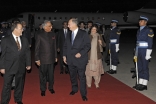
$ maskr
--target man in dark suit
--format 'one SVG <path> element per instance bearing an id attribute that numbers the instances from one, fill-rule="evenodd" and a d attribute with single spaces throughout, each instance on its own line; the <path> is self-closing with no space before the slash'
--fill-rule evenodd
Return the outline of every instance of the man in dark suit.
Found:
<path id="1" fill-rule="evenodd" d="M 87 101 L 87 96 L 86 98 L 87 93 L 86 86 L 86 78 L 85 73 L 86 69 L 86 65 L 88 62 L 88 51 L 89 51 L 91 46 L 90 39 L 88 35 L 85 30 L 78 29 L 78 23 L 77 19 L 73 18 L 69 20 L 68 25 L 69 29 L 72 31 L 71 34 L 68 35 L 65 42 L 63 52 L 63 59 L 66 64 L 68 64 L 70 75 L 72 87 L 72 92 L 71 90 L 70 95 L 73 95 L 78 92 L 78 87 L 77 74 L 77 72 L 79 77 L 80 83 L 80 91 L 83 101 Z"/>
<path id="2" fill-rule="evenodd" d="M 12 20 L 12 22 L 11 27 L 14 23 L 19 22 L 21 21 L 17 18 L 16 18 Z M 15 76 L 12 82 L 12 88 L 10 89 L 14 90 L 15 88 Z M 10 35 L 11 34 L 12 34 L 11 28 L 9 28 L 6 33 L 6 36 Z"/>
<path id="3" fill-rule="evenodd" d="M 35 60 L 36 64 L 40 67 L 39 68 L 40 84 L 41 96 L 45 96 L 45 92 L 47 88 L 46 89 L 47 78 L 47 74 L 48 76 L 49 86 L 48 87 L 49 91 L 53 94 L 56 92 L 53 90 L 54 78 L 54 64 L 57 60 L 57 55 L 56 44 L 56 40 L 55 33 L 51 32 L 52 26 L 51 22 L 47 20 L 45 20 L 43 24 L 43 28 L 44 30 L 37 35 L 35 46 Z"/>
<path id="4" fill-rule="evenodd" d="M 110 59 L 109 54 L 109 49 L 110 37 L 111 27 L 109 26 L 110 27 L 106 27 L 106 30 L 104 34 L 104 39 L 106 44 L 105 51 L 105 56 L 104 57 L 105 61 L 107 64 L 107 65 L 111 64 L 109 63 Z"/>
<path id="5" fill-rule="evenodd" d="M 15 102 L 17 102 L 17 104 L 23 104 L 22 101 L 23 92 L 24 86 L 25 75 L 26 69 L 29 70 L 30 70 L 31 66 L 31 58 L 29 46 L 27 39 L 25 37 L 21 37 L 21 36 L 23 29 L 21 23 L 14 23 L 11 29 L 13 31 L 10 35 L 3 38 L 2 41 L 2 54 L 0 60 L 0 71 L 3 75 L 4 73 L 4 81 L 1 99 L 1 104 L 9 104 L 11 92 L 11 86 L 14 75 L 16 80 L 15 84 L 16 84 L 15 88 L 14 95 Z"/>
<path id="6" fill-rule="evenodd" d="M 68 66 L 65 64 L 64 64 L 62 56 L 63 58 L 63 46 L 67 35 L 71 33 L 70 29 L 69 31 L 68 28 L 68 23 L 69 22 L 65 21 L 63 23 L 63 29 L 62 29 L 58 32 L 58 36 L 57 40 L 58 38 L 57 45 L 57 49 L 59 53 L 60 51 L 60 74 L 63 74 L 65 68 L 65 72 L 67 75 L 68 71 Z"/>
<path id="7" fill-rule="evenodd" d="M 23 31 L 22 36 L 26 37 L 29 43 L 30 48 L 31 46 L 31 41 L 32 43 L 31 37 L 31 33 L 30 29 L 26 26 L 26 22 L 24 21 L 21 22 L 23 27 Z"/>

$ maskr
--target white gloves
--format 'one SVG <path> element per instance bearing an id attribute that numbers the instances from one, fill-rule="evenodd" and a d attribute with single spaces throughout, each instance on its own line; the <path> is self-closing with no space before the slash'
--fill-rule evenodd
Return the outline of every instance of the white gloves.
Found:
<path id="1" fill-rule="evenodd" d="M 146 53 L 145 59 L 148 60 L 152 57 L 150 56 L 152 52 L 152 49 L 148 49 L 147 48 Z"/>
<path id="2" fill-rule="evenodd" d="M 116 52 L 120 51 L 119 50 L 119 44 L 115 44 L 116 48 Z"/>

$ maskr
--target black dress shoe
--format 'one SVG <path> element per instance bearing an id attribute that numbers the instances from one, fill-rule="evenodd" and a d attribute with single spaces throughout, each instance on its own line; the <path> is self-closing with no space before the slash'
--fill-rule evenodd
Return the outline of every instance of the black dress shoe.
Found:
<path id="1" fill-rule="evenodd" d="M 112 70 L 107 71 L 107 73 L 112 74 L 116 74 L 117 72 L 118 71 L 114 70 L 110 69 Z"/>
<path id="2" fill-rule="evenodd" d="M 108 60 L 106 60 L 105 63 L 110 63 L 110 61 Z"/>
<path id="3" fill-rule="evenodd" d="M 17 104 L 24 104 L 21 102 L 17 102 Z"/>
<path id="4" fill-rule="evenodd" d="M 73 95 L 77 92 L 72 91 L 71 90 L 70 95 Z"/>
<path id="5" fill-rule="evenodd" d="M 70 72 L 66 71 L 64 72 L 67 74 Z"/>
<path id="6" fill-rule="evenodd" d="M 142 85 L 138 88 L 136 88 L 136 90 L 143 91 L 143 90 L 147 90 L 147 86 L 146 85 Z"/>
<path id="7" fill-rule="evenodd" d="M 53 94 L 56 92 L 52 89 L 48 90 Z"/>
<path id="8" fill-rule="evenodd" d="M 136 73 L 135 72 L 132 76 L 133 80 L 136 76 Z"/>
<path id="9" fill-rule="evenodd" d="M 131 68 L 130 72 L 132 73 L 136 72 L 136 69 L 135 68 Z"/>
<path id="10" fill-rule="evenodd" d="M 107 66 L 111 65 L 109 64 L 111 63 L 107 63 Z"/>
<path id="11" fill-rule="evenodd" d="M 15 88 L 15 86 L 13 86 L 12 85 L 11 90 L 14 90 Z"/>
<path id="12" fill-rule="evenodd" d="M 82 96 L 82 100 L 85 101 L 87 101 L 88 100 L 86 96 Z"/>
<path id="13" fill-rule="evenodd" d="M 143 85 L 139 84 L 135 84 L 137 85 L 133 86 L 134 89 L 137 89 L 141 87 Z"/>
<path id="14" fill-rule="evenodd" d="M 63 74 L 63 71 L 61 71 L 60 74 Z"/>
<path id="15" fill-rule="evenodd" d="M 41 96 L 45 96 L 45 91 L 41 91 Z"/>

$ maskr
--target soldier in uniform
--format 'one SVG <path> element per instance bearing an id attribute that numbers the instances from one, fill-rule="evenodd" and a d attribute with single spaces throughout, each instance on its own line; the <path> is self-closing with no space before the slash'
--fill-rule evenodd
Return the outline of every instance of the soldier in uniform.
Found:
<path id="1" fill-rule="evenodd" d="M 7 30 L 5 26 L 5 22 L 3 22 L 1 23 L 0 34 L 0 40 L 4 37 L 6 36 L 6 32 Z"/>
<path id="2" fill-rule="evenodd" d="M 115 74 L 117 71 L 117 66 L 119 61 L 118 58 L 119 44 L 119 40 L 121 32 L 119 28 L 117 26 L 118 21 L 116 20 L 112 20 L 111 25 L 112 29 L 111 27 L 110 36 L 110 48 L 109 46 L 111 57 L 111 63 L 110 61 L 111 64 L 109 72 L 108 70 L 107 72 L 110 74 Z"/>
<path id="3" fill-rule="evenodd" d="M 134 89 L 142 91 L 144 90 L 147 90 L 147 86 L 149 79 L 149 67 L 148 69 L 149 59 L 151 58 L 150 54 L 151 56 L 152 50 L 153 40 L 154 34 L 153 30 L 147 26 L 148 18 L 145 16 L 140 16 L 140 18 L 139 22 L 140 28 L 137 32 L 137 38 L 136 55 L 134 57 L 135 61 L 136 60 L 138 67 L 137 66 L 138 72 L 138 83 L 132 88 L 136 88 Z"/>

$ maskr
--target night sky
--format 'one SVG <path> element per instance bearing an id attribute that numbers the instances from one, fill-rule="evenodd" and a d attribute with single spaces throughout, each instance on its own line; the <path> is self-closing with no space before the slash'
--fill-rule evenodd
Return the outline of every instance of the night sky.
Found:
<path id="1" fill-rule="evenodd" d="M 6 20 L 11 17 L 13 17 L 20 13 L 25 12 L 53 12 L 57 10 L 57 12 L 96 12 L 98 11 L 102 13 L 114 11 L 112 12 L 122 12 L 136 10 L 141 8 L 148 3 L 152 1 L 156 1 L 156 0 L 118 0 L 10 0 L 1 0 L 0 3 L 0 22 Z"/>

